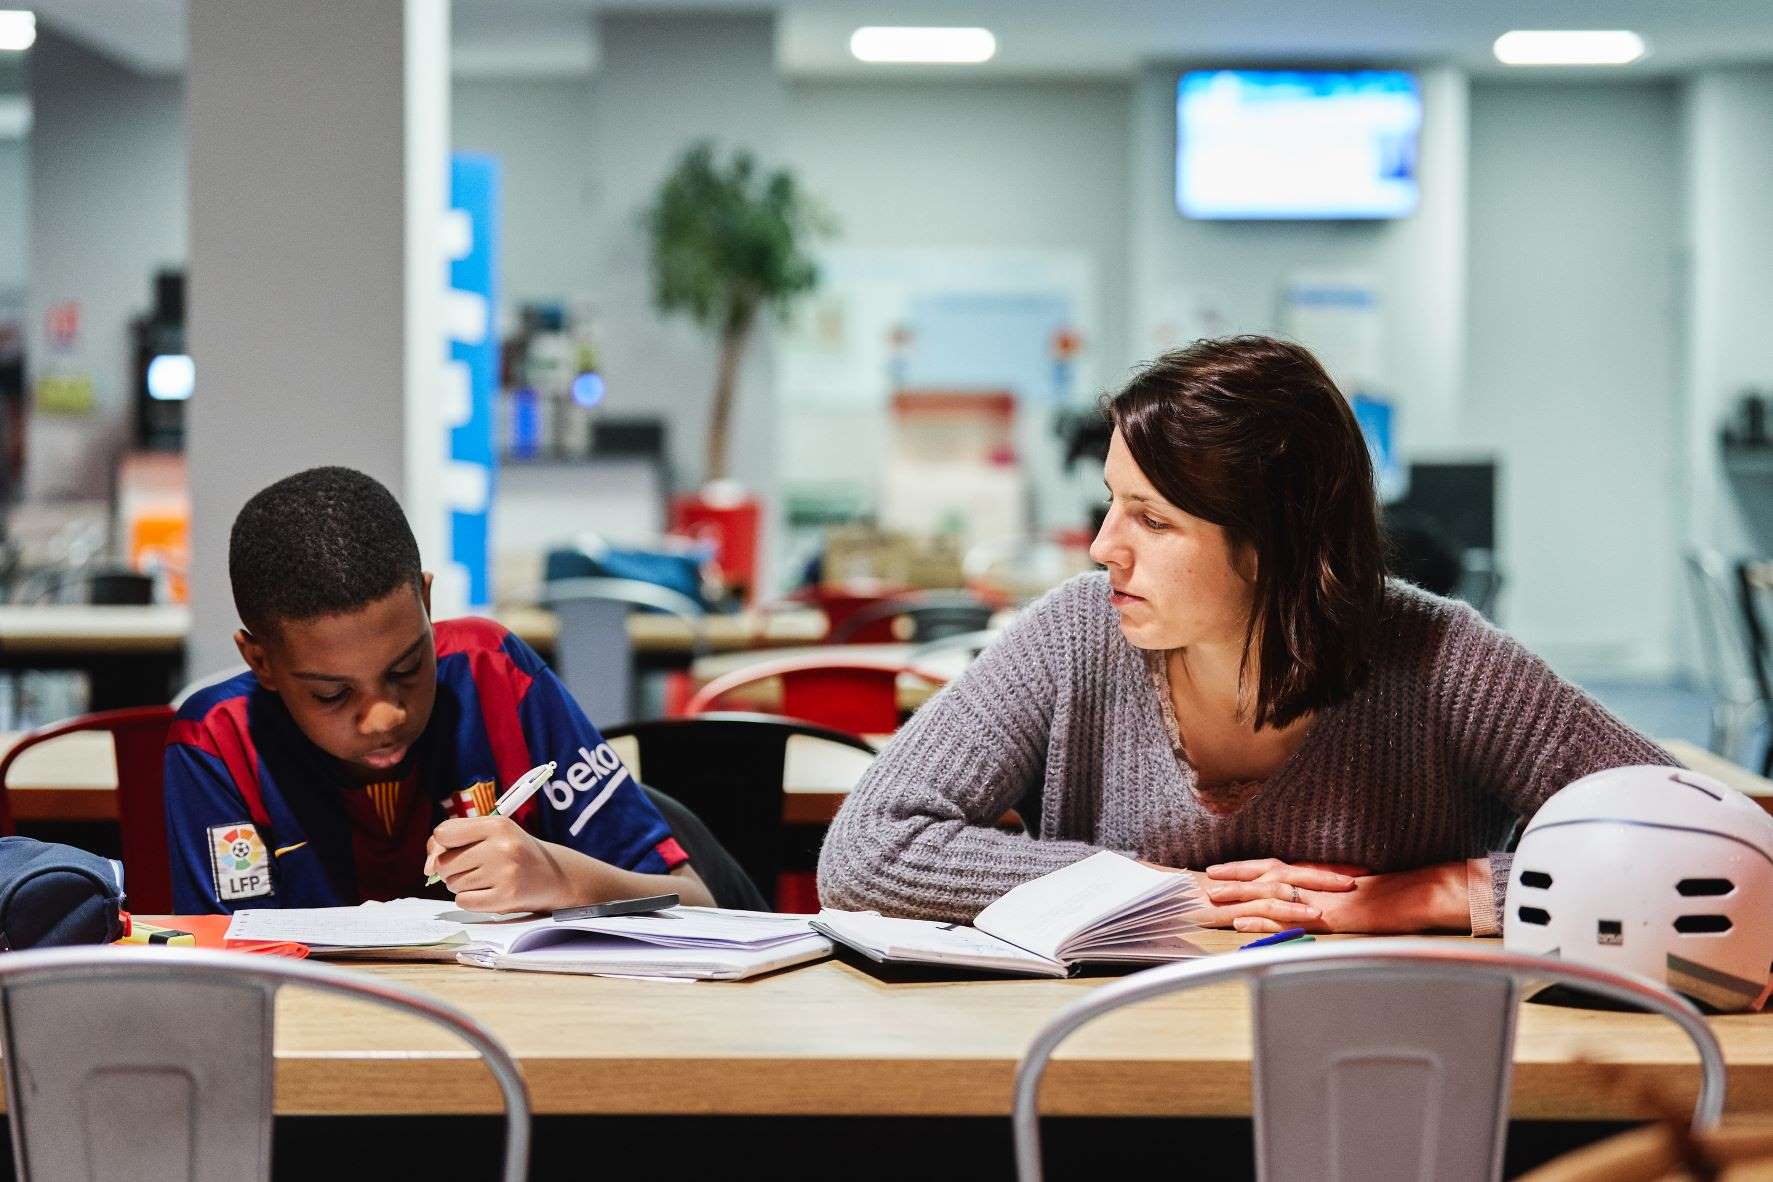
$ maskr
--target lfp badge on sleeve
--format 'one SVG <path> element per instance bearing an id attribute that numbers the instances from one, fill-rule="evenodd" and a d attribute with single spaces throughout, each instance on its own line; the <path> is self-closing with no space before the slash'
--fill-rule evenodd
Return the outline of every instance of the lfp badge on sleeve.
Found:
<path id="1" fill-rule="evenodd" d="M 272 885 L 268 850 L 254 824 L 242 823 L 208 828 L 213 874 L 217 896 L 224 901 L 261 897 L 272 893 Z"/>

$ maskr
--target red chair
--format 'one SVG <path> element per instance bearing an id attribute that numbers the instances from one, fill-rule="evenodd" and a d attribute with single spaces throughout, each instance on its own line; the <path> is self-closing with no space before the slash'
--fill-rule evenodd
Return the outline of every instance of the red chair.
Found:
<path id="1" fill-rule="evenodd" d="M 836 659 L 826 654 L 759 661 L 708 682 L 688 703 L 685 714 L 692 717 L 715 709 L 720 699 L 738 689 L 768 680 L 779 680 L 783 692 L 778 714 L 859 735 L 887 735 L 898 729 L 901 717 L 898 695 L 898 679 L 908 674 L 936 686 L 946 682 L 941 675 L 903 664 Z"/>
<path id="2" fill-rule="evenodd" d="M 0 834 L 9 835 L 16 833 L 7 790 L 12 767 L 22 753 L 39 744 L 78 732 L 103 731 L 111 734 L 117 770 L 117 810 L 129 908 L 144 914 L 166 914 L 172 911 L 170 867 L 163 802 L 164 748 L 175 711 L 171 706 L 149 706 L 112 710 L 88 714 L 26 733 L 0 761 Z"/>
<path id="3" fill-rule="evenodd" d="M 789 597 L 790 602 L 817 608 L 826 614 L 829 635 L 844 629 L 850 618 L 858 613 L 909 594 L 909 589 L 894 585 L 858 584 L 829 587 L 815 585 L 801 589 Z M 847 635 L 841 643 L 888 643 L 899 639 L 893 633 L 893 618 L 875 618 Z"/>

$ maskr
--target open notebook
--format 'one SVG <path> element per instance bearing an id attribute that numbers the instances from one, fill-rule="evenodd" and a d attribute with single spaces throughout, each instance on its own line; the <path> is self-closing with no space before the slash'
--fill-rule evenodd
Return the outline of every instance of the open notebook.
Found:
<path id="1" fill-rule="evenodd" d="M 812 930 L 806 917 L 711 908 L 677 907 L 655 913 L 562 921 L 545 918 L 521 924 L 483 926 L 472 931 L 469 944 L 457 950 L 456 959 L 462 963 L 487 968 L 567 973 L 730 980 L 740 979 L 823 958 L 831 953 L 829 941 Z"/>
<path id="2" fill-rule="evenodd" d="M 1056 977 L 1066 977 L 1079 962 L 1163 962 L 1205 955 L 1205 951 L 1184 936 L 1198 927 L 1187 916 L 1204 903 L 1189 876 L 1149 867 L 1107 850 L 1011 890 L 976 916 L 973 927 L 922 920 L 887 918 L 873 912 L 821 911 L 811 926 L 879 963 L 919 964 Z"/>

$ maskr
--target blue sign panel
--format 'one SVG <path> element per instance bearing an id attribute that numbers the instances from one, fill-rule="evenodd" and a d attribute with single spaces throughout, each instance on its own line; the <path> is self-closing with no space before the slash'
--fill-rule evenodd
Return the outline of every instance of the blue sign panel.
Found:
<path id="1" fill-rule="evenodd" d="M 500 208 L 500 166 L 492 156 L 456 152 L 451 159 L 451 247 L 449 309 L 451 378 L 448 391 L 449 471 L 445 484 L 449 496 L 451 560 L 465 573 L 469 607 L 482 609 L 491 603 L 489 521 L 496 474 L 494 431 L 499 350 L 496 309 Z"/>

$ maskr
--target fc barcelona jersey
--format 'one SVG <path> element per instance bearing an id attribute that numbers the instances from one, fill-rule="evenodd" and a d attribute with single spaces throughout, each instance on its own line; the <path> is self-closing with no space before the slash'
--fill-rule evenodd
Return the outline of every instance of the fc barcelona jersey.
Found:
<path id="1" fill-rule="evenodd" d="M 276 694 L 261 688 L 250 671 L 205 690 L 185 702 L 170 732 L 165 760 L 165 801 L 175 909 L 180 914 L 231 912 L 241 907 L 333 907 L 423 892 L 424 845 L 430 833 L 445 816 L 485 815 L 499 791 L 537 764 L 556 761 L 555 779 L 520 809 L 514 818 L 534 835 L 625 869 L 660 874 L 687 860 L 661 816 L 552 672 L 526 644 L 489 620 L 463 619 L 435 623 L 437 691 L 433 712 L 400 777 L 362 786 L 302 734 Z"/>

